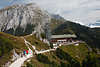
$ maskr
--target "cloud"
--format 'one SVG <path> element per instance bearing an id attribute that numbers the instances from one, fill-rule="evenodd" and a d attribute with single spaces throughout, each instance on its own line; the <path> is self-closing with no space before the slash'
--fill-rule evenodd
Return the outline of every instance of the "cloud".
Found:
<path id="1" fill-rule="evenodd" d="M 99 16 L 100 12 L 100 1 L 98 0 L 16 0 L 17 3 L 30 3 L 35 2 L 36 3 L 42 8 L 46 10 L 51 13 L 55 14 L 59 14 L 65 18 L 66 19 L 74 21 L 78 21 L 83 23 L 87 25 L 87 24 L 97 22 L 95 21 L 100 20 L 100 14 Z M 0 6 L 5 6 L 7 4 L 7 0 L 4 0 L 0 1 Z M 13 2 L 11 3 L 15 2 L 15 0 L 10 0 Z"/>

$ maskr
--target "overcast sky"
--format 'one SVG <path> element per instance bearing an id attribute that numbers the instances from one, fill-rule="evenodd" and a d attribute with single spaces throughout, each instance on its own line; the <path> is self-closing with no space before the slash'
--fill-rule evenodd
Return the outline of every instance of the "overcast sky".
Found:
<path id="1" fill-rule="evenodd" d="M 38 5 L 46 10 L 50 13 L 57 14 L 59 14 L 64 17 L 64 18 L 69 20 L 82 22 L 83 24 L 94 23 L 99 20 L 100 20 L 100 0 L 16 0 L 17 3 L 25 3 L 34 2 L 38 4 Z M 0 0 L 0 8 L 2 8 L 6 6 L 10 5 L 16 1 L 10 0 Z"/>

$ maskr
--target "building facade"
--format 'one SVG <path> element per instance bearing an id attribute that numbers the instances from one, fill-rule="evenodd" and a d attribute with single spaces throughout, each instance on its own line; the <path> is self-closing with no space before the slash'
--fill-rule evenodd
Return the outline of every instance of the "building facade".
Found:
<path id="1" fill-rule="evenodd" d="M 54 47 L 59 46 L 63 44 L 71 43 L 72 42 L 76 40 L 77 36 L 73 34 L 65 34 L 67 35 L 63 34 L 65 35 L 52 35 L 51 38 L 50 42 L 52 43 Z"/>

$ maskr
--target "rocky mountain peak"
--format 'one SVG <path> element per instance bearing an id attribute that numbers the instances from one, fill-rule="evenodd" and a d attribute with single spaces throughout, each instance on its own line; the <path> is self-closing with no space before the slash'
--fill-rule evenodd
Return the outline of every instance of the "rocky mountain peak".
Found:
<path id="1" fill-rule="evenodd" d="M 40 33 L 39 34 L 45 31 L 45 26 L 46 28 L 45 24 L 46 26 L 50 21 L 51 18 L 50 17 L 48 13 L 40 8 L 34 3 L 30 3 L 32 4 L 23 4 L 17 5 L 19 4 L 11 6 L 4 8 L 0 10 L 0 32 L 4 32 L 9 33 L 15 35 L 21 35 L 30 34 L 35 31 L 36 32 Z"/>

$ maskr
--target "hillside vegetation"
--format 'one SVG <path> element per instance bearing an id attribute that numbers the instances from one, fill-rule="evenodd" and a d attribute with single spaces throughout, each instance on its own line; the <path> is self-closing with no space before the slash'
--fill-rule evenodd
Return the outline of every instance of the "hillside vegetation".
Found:
<path id="1" fill-rule="evenodd" d="M 23 51 L 21 50 L 27 49 L 27 48 L 24 43 L 24 40 L 22 38 L 13 36 L 13 35 L 6 34 L 2 32 L 0 32 L 0 66 L 1 67 L 1 65 L 2 65 L 6 63 L 11 60 L 13 54 L 13 50 L 14 48 L 17 53 L 19 53 Z"/>
<path id="2" fill-rule="evenodd" d="M 31 44 L 35 46 L 37 50 L 42 50 L 49 49 L 49 48 L 48 44 L 43 42 L 44 41 L 38 40 L 40 39 L 35 37 L 37 36 L 33 35 L 28 35 L 30 36 L 24 36 L 26 40 L 30 42 Z"/>
<path id="3" fill-rule="evenodd" d="M 0 33 L 0 67 L 2 67 L 2 65 L 3 65 L 9 61 L 13 61 L 10 59 L 12 59 L 13 51 L 14 49 L 18 55 L 19 54 L 22 53 L 26 48 L 27 50 L 26 44 L 25 46 L 24 40 L 22 36 L 21 37 L 15 36 L 1 32 Z M 49 46 L 45 43 L 44 43 L 37 38 L 36 39 L 35 35 L 29 36 L 31 35 L 27 36 L 24 36 L 25 39 L 35 46 L 36 46 L 36 49 L 39 50 L 49 49 Z M 32 47 L 31 48 L 32 50 Z"/>
<path id="4" fill-rule="evenodd" d="M 34 55 L 36 56 L 32 58 L 30 62 L 25 62 L 27 63 L 27 67 L 29 66 L 32 67 L 99 67 L 100 66 L 99 62 L 100 64 L 100 59 L 99 61 L 100 56 L 100 55 L 99 55 L 94 52 L 90 52 L 87 47 L 87 44 L 83 43 L 79 43 L 81 44 L 79 46 L 75 46 L 74 44 L 66 46 L 62 46 L 55 51 L 42 54 L 36 55 Z"/>
<path id="5" fill-rule="evenodd" d="M 100 33 L 100 28 L 91 28 L 94 30 L 98 33 Z"/>

